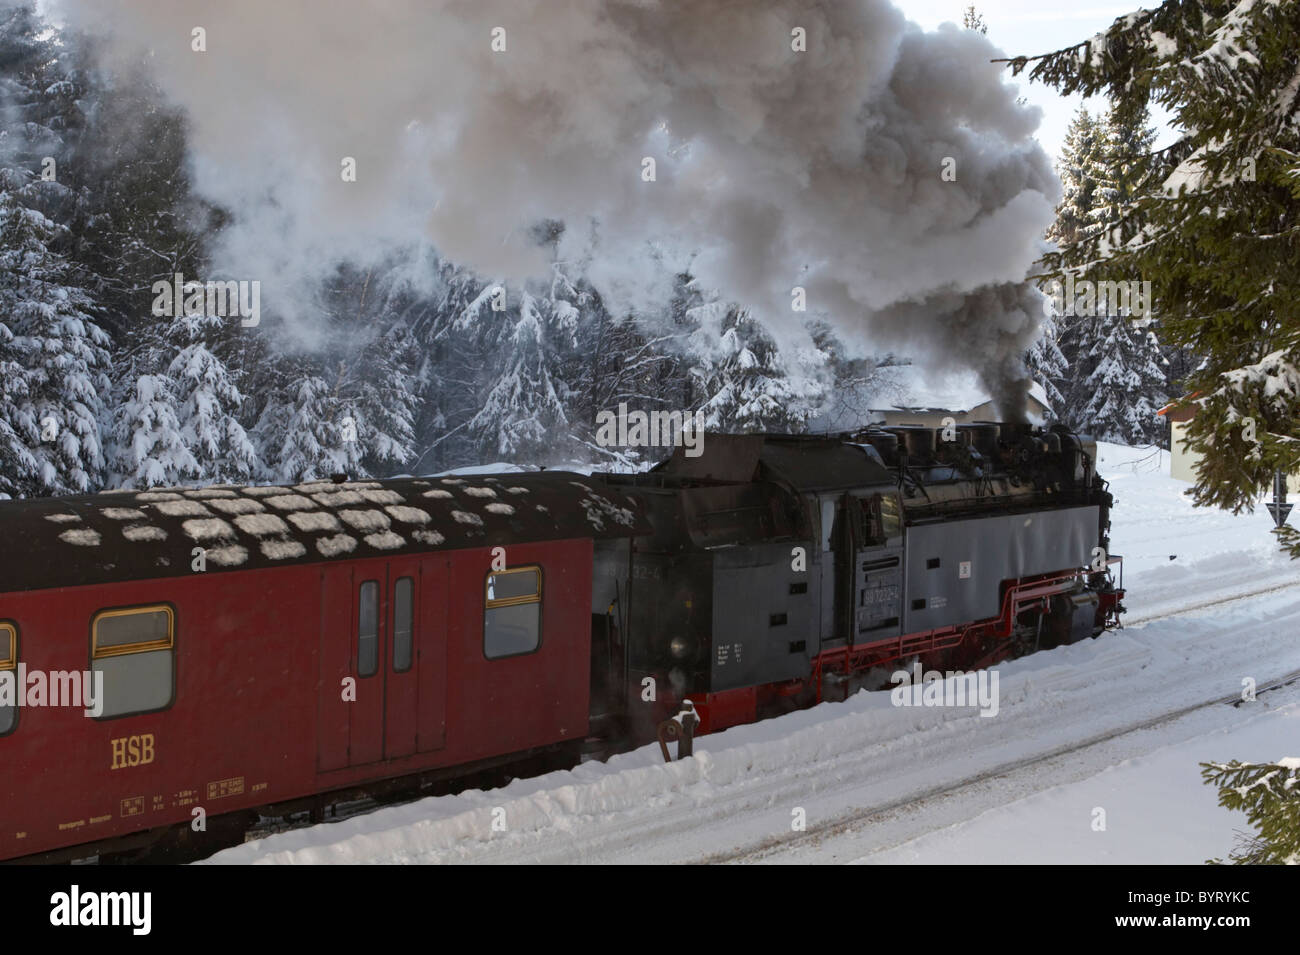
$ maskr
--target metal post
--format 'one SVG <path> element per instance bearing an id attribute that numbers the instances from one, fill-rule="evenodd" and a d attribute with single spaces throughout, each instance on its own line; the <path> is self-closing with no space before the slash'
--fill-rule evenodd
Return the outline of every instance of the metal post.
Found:
<path id="1" fill-rule="evenodd" d="M 682 705 L 682 709 L 679 715 L 683 731 L 682 737 L 678 743 L 678 760 L 693 755 L 693 733 L 700 720 L 695 712 L 693 703 L 689 700 L 685 700 Z"/>
<path id="2" fill-rule="evenodd" d="M 1286 503 L 1286 475 L 1280 470 L 1275 470 L 1273 481 L 1273 494 L 1274 500 L 1265 504 L 1274 519 L 1275 525 L 1279 528 L 1285 524 L 1292 507 L 1291 504 Z"/>
<path id="3" fill-rule="evenodd" d="M 672 762 L 667 743 L 675 739 L 678 743 L 678 760 L 693 755 L 693 734 L 700 721 L 690 700 L 684 700 L 680 713 L 658 725 L 658 739 L 665 762 Z"/>

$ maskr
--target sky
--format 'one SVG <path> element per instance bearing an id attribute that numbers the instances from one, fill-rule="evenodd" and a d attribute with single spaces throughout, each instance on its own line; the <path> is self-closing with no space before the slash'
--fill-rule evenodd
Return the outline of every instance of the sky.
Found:
<path id="1" fill-rule="evenodd" d="M 1086 39 L 1108 27 L 1115 19 L 1144 7 L 1140 2 L 1112 4 L 1072 0 L 974 0 L 975 7 L 988 26 L 988 38 L 1010 56 L 1042 54 L 1064 48 Z M 1014 81 L 1027 101 L 1044 111 L 1037 138 L 1054 162 L 1058 160 L 1070 120 L 1084 100 L 1081 96 L 1062 97 L 1049 87 L 1028 81 L 1023 74 Z M 926 30 L 933 30 L 946 21 L 961 23 L 963 12 L 971 0 L 892 0 L 908 17 Z M 1153 122 L 1158 128 L 1157 146 L 1166 145 L 1173 137 L 1167 126 L 1167 114 L 1153 112 Z M 1107 104 L 1103 97 L 1095 97 L 1085 103 L 1091 112 L 1104 114 Z M 1158 5 L 1148 0 L 1147 8 Z"/>

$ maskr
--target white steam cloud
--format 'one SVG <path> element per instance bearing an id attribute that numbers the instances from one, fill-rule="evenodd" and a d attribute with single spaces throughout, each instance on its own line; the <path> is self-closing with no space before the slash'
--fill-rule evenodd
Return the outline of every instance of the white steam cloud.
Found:
<path id="1" fill-rule="evenodd" d="M 791 310 L 791 288 L 806 287 L 809 313 L 824 313 L 860 351 L 903 350 L 936 367 L 974 367 L 1008 414 L 1017 414 L 1023 387 L 1020 357 L 1042 317 L 1038 294 L 1022 284 L 1051 216 L 1058 187 L 1047 158 L 1032 138 L 1038 111 L 1017 105 L 985 37 L 950 25 L 926 34 L 883 0 L 549 0 L 531 4 L 485 0 L 58 0 L 56 11 L 74 25 L 111 40 L 113 53 L 133 57 L 149 50 L 160 82 L 192 118 L 196 187 L 236 215 L 219 252 L 222 271 L 263 282 L 267 307 L 306 322 L 311 284 L 339 261 L 362 261 L 395 245 L 426 238 L 452 260 L 513 282 L 546 272 L 530 227 L 545 217 L 566 222 L 561 255 L 590 257 L 589 276 L 617 305 L 633 308 L 666 301 L 653 257 L 688 256 L 701 284 L 751 308 L 784 342 L 797 341 L 805 317 Z M 342 181 L 342 158 L 356 158 L 357 182 Z M 206 31 L 206 53 L 192 50 L 193 30 Z M 656 181 L 643 181 L 644 158 L 655 159 Z M 955 164 L 955 182 L 942 178 L 946 159 Z"/>

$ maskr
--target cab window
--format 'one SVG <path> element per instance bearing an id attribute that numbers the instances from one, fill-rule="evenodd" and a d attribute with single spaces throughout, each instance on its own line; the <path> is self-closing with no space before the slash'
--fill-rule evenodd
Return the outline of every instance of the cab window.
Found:
<path id="1" fill-rule="evenodd" d="M 892 494 L 876 494 L 868 498 L 860 498 L 861 525 L 863 533 L 863 546 L 870 547 L 883 546 L 902 535 L 902 520 L 897 497 Z"/>
<path id="2" fill-rule="evenodd" d="M 893 494 L 878 495 L 883 533 L 886 539 L 893 539 L 902 536 L 902 517 L 898 497 Z"/>
<path id="3" fill-rule="evenodd" d="M 885 542 L 882 524 L 879 494 L 871 497 L 859 499 L 862 534 L 861 540 L 864 547 L 875 547 L 882 546 Z"/>

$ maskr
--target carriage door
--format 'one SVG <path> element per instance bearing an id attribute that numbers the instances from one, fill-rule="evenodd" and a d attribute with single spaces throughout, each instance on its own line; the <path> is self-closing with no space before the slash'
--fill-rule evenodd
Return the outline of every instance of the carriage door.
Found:
<path id="1" fill-rule="evenodd" d="M 445 746 L 445 705 L 447 574 L 445 561 L 415 556 L 368 567 L 333 566 L 322 569 L 321 676 L 319 706 L 318 769 L 326 771 L 437 750 Z"/>
<path id="2" fill-rule="evenodd" d="M 391 759 L 414 754 L 417 731 L 419 672 L 416 663 L 419 614 L 423 594 L 419 557 L 391 561 L 388 565 L 387 619 L 385 637 L 387 648 L 385 672 L 384 758 Z"/>

